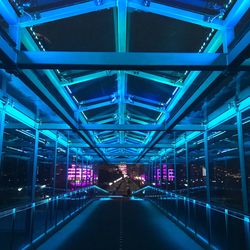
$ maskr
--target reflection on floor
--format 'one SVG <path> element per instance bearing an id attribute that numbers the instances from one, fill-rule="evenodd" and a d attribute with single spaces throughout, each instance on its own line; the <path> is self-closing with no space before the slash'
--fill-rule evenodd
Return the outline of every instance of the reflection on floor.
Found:
<path id="1" fill-rule="evenodd" d="M 54 235 L 46 242 L 38 248 L 39 250 L 58 249 L 62 250 L 75 249 L 98 250 L 148 250 L 187 249 L 194 250 L 203 249 L 199 245 L 168 219 L 155 207 L 148 201 L 138 199 L 118 198 L 104 198 L 94 202 L 80 214 Z"/>

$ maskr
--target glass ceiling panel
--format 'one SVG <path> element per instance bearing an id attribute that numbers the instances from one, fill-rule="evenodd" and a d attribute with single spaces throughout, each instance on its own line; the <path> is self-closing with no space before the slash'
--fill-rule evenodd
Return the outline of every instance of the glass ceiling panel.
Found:
<path id="1" fill-rule="evenodd" d="M 33 27 L 34 34 L 39 38 L 39 40 L 47 51 L 77 51 L 106 52 L 110 52 L 115 51 L 115 38 L 114 21 L 113 10 L 111 9 L 86 14 L 60 20 L 43 24 L 42 25 Z"/>
<path id="2" fill-rule="evenodd" d="M 220 14 L 220 10 L 223 9 L 225 9 L 227 4 L 230 2 L 234 2 L 235 1 L 223 0 L 194 0 L 190 1 L 184 0 L 174 0 L 176 1 L 170 0 L 155 0 L 154 2 L 161 4 L 168 5 L 173 7 L 182 9 L 198 13 L 206 14 L 211 15 L 216 15 Z"/>
<path id="3" fill-rule="evenodd" d="M 181 21 L 171 18 L 154 14 L 142 12 L 137 12 L 135 11 L 130 13 L 130 39 L 129 50 L 133 52 L 198 52 L 201 46 L 205 40 L 211 30 L 198 25 L 193 24 Z M 190 39 L 190 37 L 195 37 L 195 39 Z"/>
<path id="4" fill-rule="evenodd" d="M 72 5 L 86 2 L 90 2 L 87 0 L 20 0 L 16 1 L 12 0 L 11 2 L 16 2 L 12 5 L 18 4 L 18 5 L 23 7 L 25 11 L 29 12 L 28 13 L 40 11 L 45 11 L 53 9 L 60 8 L 68 6 L 72 6 Z"/>

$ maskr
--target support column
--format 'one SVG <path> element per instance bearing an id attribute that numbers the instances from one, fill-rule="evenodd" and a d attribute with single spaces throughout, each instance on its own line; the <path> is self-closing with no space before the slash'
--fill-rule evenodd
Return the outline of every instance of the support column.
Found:
<path id="1" fill-rule="evenodd" d="M 54 164 L 53 168 L 54 166 L 53 175 L 53 196 L 55 196 L 56 192 L 55 193 L 56 185 L 56 172 L 57 158 L 57 154 L 58 142 L 56 139 L 55 144 L 54 159 Z"/>
<path id="2" fill-rule="evenodd" d="M 176 148 L 175 145 L 173 150 L 174 152 L 174 177 L 175 175 L 174 182 L 174 189 L 177 190 L 177 175 L 176 160 Z"/>
<path id="3" fill-rule="evenodd" d="M 83 180 L 83 165 L 84 163 L 83 156 L 82 154 L 81 161 L 81 182 L 80 180 L 81 184 L 81 188 L 84 186 L 83 183 L 84 185 Z"/>
<path id="4" fill-rule="evenodd" d="M 206 197 L 207 203 L 211 204 L 210 203 L 211 201 L 210 184 L 210 178 L 209 163 L 209 159 L 208 146 L 208 142 L 207 137 L 208 139 L 208 133 L 207 128 L 205 128 L 204 137 L 204 151 L 205 161 L 206 177 Z"/>
<path id="5" fill-rule="evenodd" d="M 4 133 L 5 119 L 5 111 L 3 108 L 0 112 L 0 178 L 2 174 L 2 156 L 3 140 Z"/>
<path id="6" fill-rule="evenodd" d="M 65 185 L 66 193 L 68 190 L 68 176 L 69 162 L 69 157 L 70 149 L 69 151 L 69 146 L 68 144 L 67 149 L 66 164 L 66 181 Z"/>
<path id="7" fill-rule="evenodd" d="M 243 211 L 246 213 L 250 212 L 249 211 L 248 203 L 247 188 L 247 181 L 246 168 L 244 154 L 244 145 L 243 138 L 242 119 L 242 115 L 240 111 L 238 110 L 238 106 L 236 109 L 237 119 L 238 141 L 239 153 L 240 166 L 241 182 L 242 195 L 243 207 Z"/>
<path id="8" fill-rule="evenodd" d="M 126 52 L 127 44 L 127 0 L 122 0 L 124 1 L 117 1 L 117 31 L 118 35 L 117 36 L 117 48 L 118 52 Z M 127 92 L 127 76 L 124 71 L 119 71 L 117 75 L 117 79 L 118 83 L 117 85 L 118 91 L 119 100 L 118 104 L 119 124 L 125 124 L 126 114 L 126 104 L 125 99 Z M 124 130 L 119 132 L 120 139 L 120 143 L 123 144 L 125 141 L 125 134 Z"/>
<path id="9" fill-rule="evenodd" d="M 75 162 L 75 180 L 74 178 L 75 184 L 75 190 L 77 189 L 76 182 L 77 184 L 76 180 L 77 182 L 77 177 L 76 179 L 77 175 L 78 161 L 78 148 L 77 150 Z"/>
<path id="10" fill-rule="evenodd" d="M 188 149 L 188 142 L 186 139 L 185 146 L 185 157 L 186 163 L 185 161 L 186 167 L 186 176 L 187 192 L 188 197 L 190 194 L 190 187 L 189 172 L 189 164 Z"/>
<path id="11" fill-rule="evenodd" d="M 32 172 L 31 189 L 31 201 L 32 203 L 35 202 L 35 193 L 36 187 L 37 171 L 37 162 L 38 154 L 39 138 L 39 132 L 37 128 L 35 131 L 35 143 L 34 150 L 33 167 Z"/>
<path id="12" fill-rule="evenodd" d="M 165 159 L 166 169 L 166 181 L 165 186 L 166 184 L 166 189 L 168 192 L 168 165 L 167 154 Z"/>
<path id="13" fill-rule="evenodd" d="M 152 185 L 152 162 L 150 162 L 149 165 L 149 185 Z"/>
<path id="14" fill-rule="evenodd" d="M 163 168 L 162 163 L 162 159 L 160 156 L 160 162 L 159 160 L 160 166 L 160 187 L 162 187 L 163 183 Z"/>
<path id="15" fill-rule="evenodd" d="M 154 182 L 156 187 L 156 178 L 157 180 L 156 176 L 157 178 L 156 173 L 156 161 L 153 161 L 153 184 Z"/>

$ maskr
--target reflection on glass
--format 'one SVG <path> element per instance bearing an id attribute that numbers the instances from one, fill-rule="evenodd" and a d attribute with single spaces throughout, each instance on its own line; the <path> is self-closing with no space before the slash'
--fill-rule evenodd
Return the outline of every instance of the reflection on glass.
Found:
<path id="1" fill-rule="evenodd" d="M 236 128 L 235 130 L 225 131 L 210 131 L 208 134 L 209 162 L 210 173 L 211 183 L 211 201 L 218 203 L 224 206 L 232 207 L 240 209 L 242 208 L 241 178 L 240 173 L 239 153 L 238 144 L 238 134 Z M 236 118 L 234 118 L 229 121 L 227 121 L 227 125 L 236 125 Z"/>

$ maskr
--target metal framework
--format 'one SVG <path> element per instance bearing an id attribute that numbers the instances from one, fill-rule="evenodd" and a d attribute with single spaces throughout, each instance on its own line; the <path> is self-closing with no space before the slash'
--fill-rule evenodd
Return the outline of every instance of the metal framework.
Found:
<path id="1" fill-rule="evenodd" d="M 221 121 L 216 118 L 209 118 L 207 127 L 199 125 L 180 126 L 178 122 L 199 98 L 229 71 L 249 71 L 250 67 L 249 63 L 241 64 L 249 57 L 250 39 L 250 32 L 245 32 L 241 39 L 235 38 L 234 30 L 250 6 L 249 0 L 237 0 L 227 14 L 225 18 L 212 17 L 166 5 L 151 2 L 149 6 L 144 5 L 143 1 L 133 0 L 105 0 L 99 6 L 93 1 L 41 12 L 37 15 L 18 15 L 9 2 L 5 0 L 0 2 L 1 15 L 9 26 L 9 34 L 15 45 L 13 45 L 2 36 L 0 38 L 0 67 L 6 69 L 26 84 L 39 96 L 65 121 L 61 124 L 49 123 L 34 124 L 39 131 L 72 130 L 76 132 L 83 141 L 79 147 L 93 148 L 96 158 L 112 163 L 119 162 L 119 158 L 111 158 L 118 155 L 108 155 L 104 149 L 125 148 L 124 154 L 130 155 L 128 148 L 135 148 L 134 162 L 142 161 L 149 155 L 151 150 L 158 147 L 161 138 L 170 131 L 187 131 L 199 134 L 206 132 L 206 129 L 222 129 L 214 125 L 220 125 Z M 116 9 L 116 52 L 84 52 L 46 51 L 39 40 L 37 41 L 32 27 L 39 25 L 110 8 Z M 200 26 L 211 30 L 202 47 L 203 50 L 196 53 L 136 53 L 128 52 L 128 9 L 151 13 Z M 157 102 L 144 98 L 131 95 L 128 91 L 127 85 L 129 76 L 148 80 L 157 86 L 164 85 L 175 88 L 173 96 L 165 103 Z M 117 77 L 117 92 L 110 96 L 77 101 L 69 89 L 72 85 L 89 83 L 100 78 L 104 80 L 112 75 Z M 58 69 L 90 69 L 99 71 L 71 78 L 58 78 Z M 169 70 L 173 71 L 196 70 L 192 72 L 185 72 L 185 79 L 174 79 L 146 70 Z M 58 93 L 55 97 L 35 73 L 40 68 L 49 80 L 51 85 L 55 87 Z M 175 111 L 177 104 L 188 91 L 190 91 L 190 98 L 182 107 Z M 98 110 L 105 107 L 108 113 L 87 117 L 86 112 Z M 199 84 L 199 88 L 193 88 L 202 75 L 202 70 L 211 71 Z M 145 112 L 131 112 L 129 107 L 138 107 Z M 105 137 L 100 133 L 104 131 L 111 131 Z M 223 128 L 229 130 L 236 130 L 235 126 Z M 28 51 L 21 51 L 20 42 Z M 114 106 L 116 107 L 116 113 L 108 110 Z M 148 113 L 156 113 L 156 118 L 152 118 Z M 224 47 L 222 53 L 217 52 L 220 46 Z M 230 115 L 220 118 L 224 120 L 229 119 Z M 2 112 L 1 123 L 4 118 L 4 112 Z M 8 124 L 9 127 L 15 127 L 15 124 Z M 247 105 L 243 98 L 242 105 Z M 26 124 L 29 118 L 24 118 Z"/>

